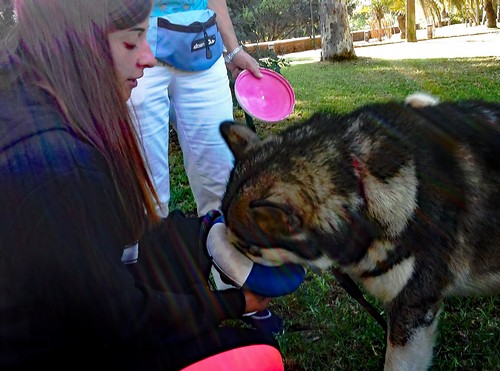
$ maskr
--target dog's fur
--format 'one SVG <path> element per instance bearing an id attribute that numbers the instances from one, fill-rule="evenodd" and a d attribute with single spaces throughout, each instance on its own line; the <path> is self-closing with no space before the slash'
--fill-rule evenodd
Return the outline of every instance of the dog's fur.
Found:
<path id="1" fill-rule="evenodd" d="M 500 105 L 484 102 L 439 103 L 436 98 L 423 94 L 415 94 L 402 103 L 394 102 L 370 105 L 344 116 L 316 114 L 309 120 L 262 140 L 243 124 L 223 123 L 220 129 L 236 160 L 221 207 L 232 239 L 240 249 L 260 263 L 275 264 L 286 261 L 310 264 L 325 269 L 335 264 L 386 305 L 389 324 L 385 370 L 428 369 L 432 359 L 432 349 L 442 300 L 448 295 L 497 294 L 500 289 Z"/>

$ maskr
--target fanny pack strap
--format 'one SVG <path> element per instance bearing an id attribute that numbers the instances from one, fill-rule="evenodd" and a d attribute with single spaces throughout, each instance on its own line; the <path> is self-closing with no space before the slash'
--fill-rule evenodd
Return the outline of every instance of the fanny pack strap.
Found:
<path id="1" fill-rule="evenodd" d="M 200 32 L 204 31 L 206 27 L 212 26 L 216 24 L 216 14 L 214 14 L 205 22 L 201 22 L 197 21 L 192 23 L 188 25 L 182 25 L 174 24 L 162 17 L 158 17 L 157 22 L 157 27 L 169 29 L 180 32 L 189 33 Z"/>
<path id="2" fill-rule="evenodd" d="M 172 23 L 166 19 L 159 17 L 157 22 L 157 26 L 161 28 L 169 29 L 174 31 L 186 33 L 194 33 L 203 32 L 204 38 L 204 42 L 207 60 L 212 58 L 212 53 L 209 46 L 209 38 L 205 28 L 210 27 L 216 24 L 216 15 L 215 13 L 205 22 L 201 22 L 197 21 L 192 23 L 189 25 L 180 25 Z"/>

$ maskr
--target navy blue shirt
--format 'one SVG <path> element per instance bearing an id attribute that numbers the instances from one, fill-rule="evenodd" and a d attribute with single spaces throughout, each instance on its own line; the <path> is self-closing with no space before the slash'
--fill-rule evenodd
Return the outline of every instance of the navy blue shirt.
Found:
<path id="1" fill-rule="evenodd" d="M 75 349 L 91 342 L 92 347 L 105 349 L 109 345 L 126 344 L 139 337 L 144 344 L 154 344 L 158 333 L 180 334 L 184 337 L 194 336 L 209 327 L 215 327 L 220 319 L 240 317 L 244 309 L 244 298 L 241 291 L 215 294 L 206 292 L 206 302 L 189 293 L 173 293 L 157 291 L 138 283 L 121 260 L 123 248 L 133 242 L 130 232 L 127 227 L 107 164 L 99 151 L 72 133 L 54 98 L 37 87 L 18 84 L 6 89 L 0 89 L 0 368 L 58 354 L 65 349 Z M 223 313 L 209 306 L 218 301 L 226 302 Z"/>

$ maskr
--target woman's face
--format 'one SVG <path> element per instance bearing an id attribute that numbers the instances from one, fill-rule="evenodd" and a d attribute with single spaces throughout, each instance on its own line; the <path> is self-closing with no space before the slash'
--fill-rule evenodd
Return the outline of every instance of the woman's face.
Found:
<path id="1" fill-rule="evenodd" d="M 131 94 L 131 90 L 137 86 L 137 81 L 143 74 L 144 68 L 149 68 L 154 66 L 155 60 L 150 47 L 146 39 L 146 33 L 149 21 L 147 18 L 145 21 L 129 29 L 116 31 L 109 34 L 109 41 L 114 64 L 121 85 L 122 83 L 124 99 L 128 100 Z"/>

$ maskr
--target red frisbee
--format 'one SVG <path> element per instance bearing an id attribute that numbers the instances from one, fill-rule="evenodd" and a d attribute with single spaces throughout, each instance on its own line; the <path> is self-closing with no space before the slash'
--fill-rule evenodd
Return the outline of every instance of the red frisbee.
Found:
<path id="1" fill-rule="evenodd" d="M 235 95 L 238 102 L 244 111 L 254 118 L 267 122 L 275 122 L 283 120 L 293 112 L 295 101 L 295 97 L 294 92 L 289 82 L 281 75 L 269 69 L 261 68 L 262 78 L 255 77 L 250 71 L 246 70 L 240 73 L 235 82 Z"/>

